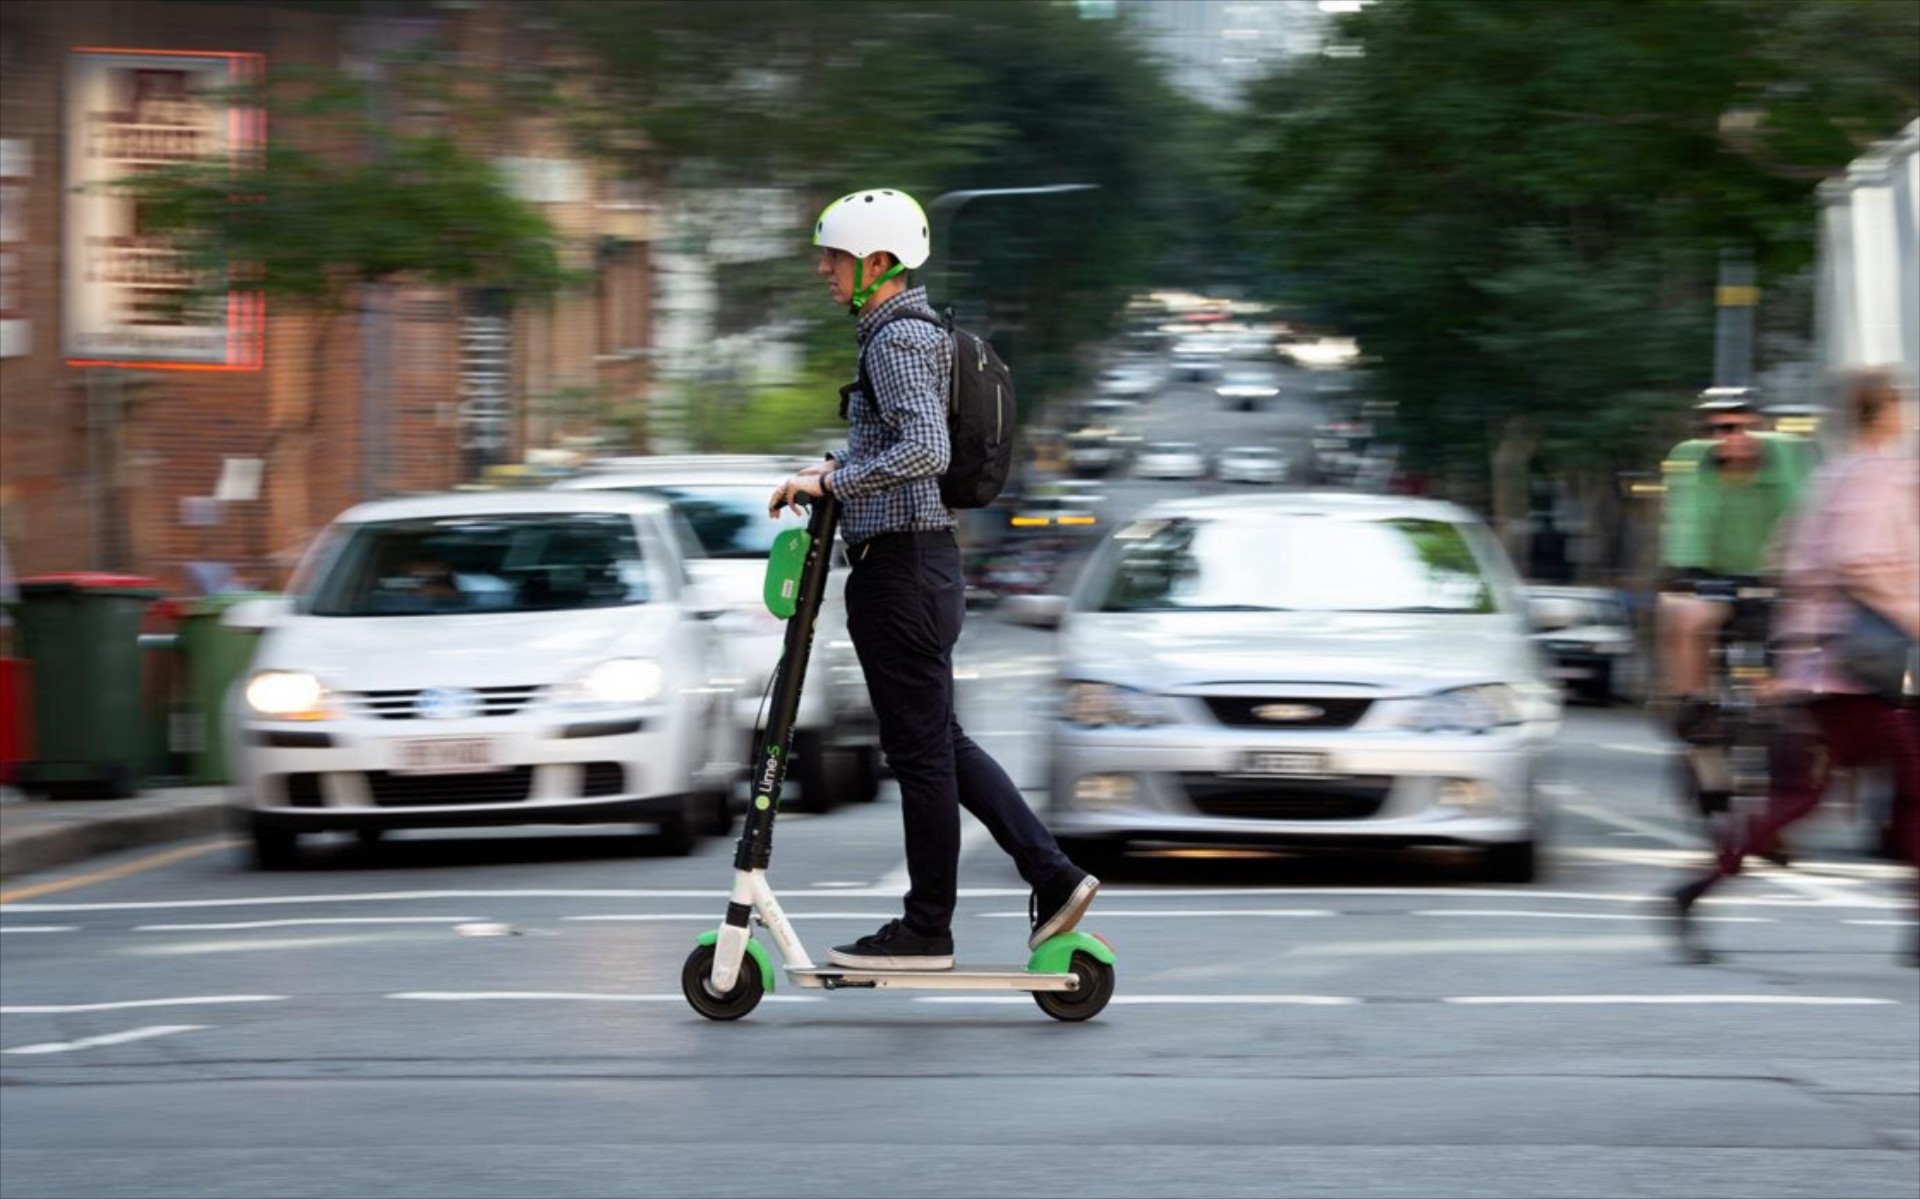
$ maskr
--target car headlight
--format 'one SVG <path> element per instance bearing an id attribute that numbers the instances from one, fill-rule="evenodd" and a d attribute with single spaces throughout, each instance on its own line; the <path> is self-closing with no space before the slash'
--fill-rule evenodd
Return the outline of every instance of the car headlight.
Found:
<path id="1" fill-rule="evenodd" d="M 1062 715 L 1067 722 L 1084 727 L 1144 727 L 1170 722 L 1170 716 L 1162 702 L 1147 692 L 1106 683 L 1076 681 L 1067 683 Z"/>
<path id="2" fill-rule="evenodd" d="M 1453 689 L 1430 696 L 1419 702 L 1406 719 L 1405 727 L 1423 732 L 1485 733 L 1493 729 L 1522 723 L 1519 701 L 1511 686 L 1490 684 Z"/>
<path id="3" fill-rule="evenodd" d="M 250 708 L 259 715 L 281 720 L 320 720 L 332 718 L 335 714 L 328 700 L 328 691 L 315 675 L 302 671 L 266 670 L 253 675 L 245 687 L 245 698 Z"/>
<path id="4" fill-rule="evenodd" d="M 665 687 L 665 673 L 658 663 L 646 659 L 625 658 L 611 660 L 598 664 L 581 677 L 578 687 L 581 697 L 590 701 L 611 704 L 637 704 L 649 702 L 659 697 Z"/>

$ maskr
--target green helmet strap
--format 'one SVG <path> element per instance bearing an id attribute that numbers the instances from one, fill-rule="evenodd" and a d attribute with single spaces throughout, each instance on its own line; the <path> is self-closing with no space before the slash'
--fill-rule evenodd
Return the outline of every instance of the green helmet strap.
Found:
<path id="1" fill-rule="evenodd" d="M 876 290 L 888 281 L 906 270 L 904 264 L 896 261 L 893 267 L 869 284 L 862 286 L 864 267 L 864 258 L 856 258 L 854 289 L 849 305 L 849 314 L 857 314 Z"/>

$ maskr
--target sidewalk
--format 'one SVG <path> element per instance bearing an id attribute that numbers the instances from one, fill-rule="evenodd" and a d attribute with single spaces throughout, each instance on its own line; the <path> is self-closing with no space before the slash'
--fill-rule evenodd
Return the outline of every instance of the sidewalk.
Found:
<path id="1" fill-rule="evenodd" d="M 0 790 L 0 879 L 62 867 L 96 855 L 216 834 L 224 830 L 224 786 L 170 788 L 145 792 L 129 799 L 55 800 L 27 797 L 11 789 Z"/>

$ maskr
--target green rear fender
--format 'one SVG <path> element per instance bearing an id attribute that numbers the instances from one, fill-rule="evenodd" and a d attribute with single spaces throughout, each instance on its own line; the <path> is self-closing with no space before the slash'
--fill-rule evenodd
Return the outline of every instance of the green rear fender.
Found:
<path id="1" fill-rule="evenodd" d="M 771 994 L 775 988 L 775 979 L 774 970 L 767 950 L 754 939 L 749 938 L 746 944 L 747 953 L 758 965 L 762 978 L 764 990 Z M 702 946 L 713 946 L 717 944 L 719 930 L 707 930 L 700 935 L 697 943 Z"/>
<path id="2" fill-rule="evenodd" d="M 1072 955 L 1076 952 L 1081 952 L 1110 967 L 1116 963 L 1116 954 L 1107 943 L 1087 932 L 1073 931 L 1054 936 L 1042 943 L 1032 954 L 1026 968 L 1029 973 L 1065 973 L 1070 971 Z"/>

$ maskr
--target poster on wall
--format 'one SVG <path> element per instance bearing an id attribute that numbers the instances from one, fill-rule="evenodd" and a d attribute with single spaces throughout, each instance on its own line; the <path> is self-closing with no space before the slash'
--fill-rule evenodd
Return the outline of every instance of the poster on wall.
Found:
<path id="1" fill-rule="evenodd" d="M 239 160 L 254 153 L 263 141 L 264 118 L 257 112 L 232 106 L 220 92 L 258 76 L 263 59 L 254 54 L 77 48 L 70 54 L 66 100 L 64 350 L 69 365 L 255 371 L 262 363 L 264 303 L 256 293 L 236 291 L 182 312 L 176 302 L 192 283 L 179 251 L 143 225 L 142 206 L 110 185 L 142 171 L 198 160 Z"/>

